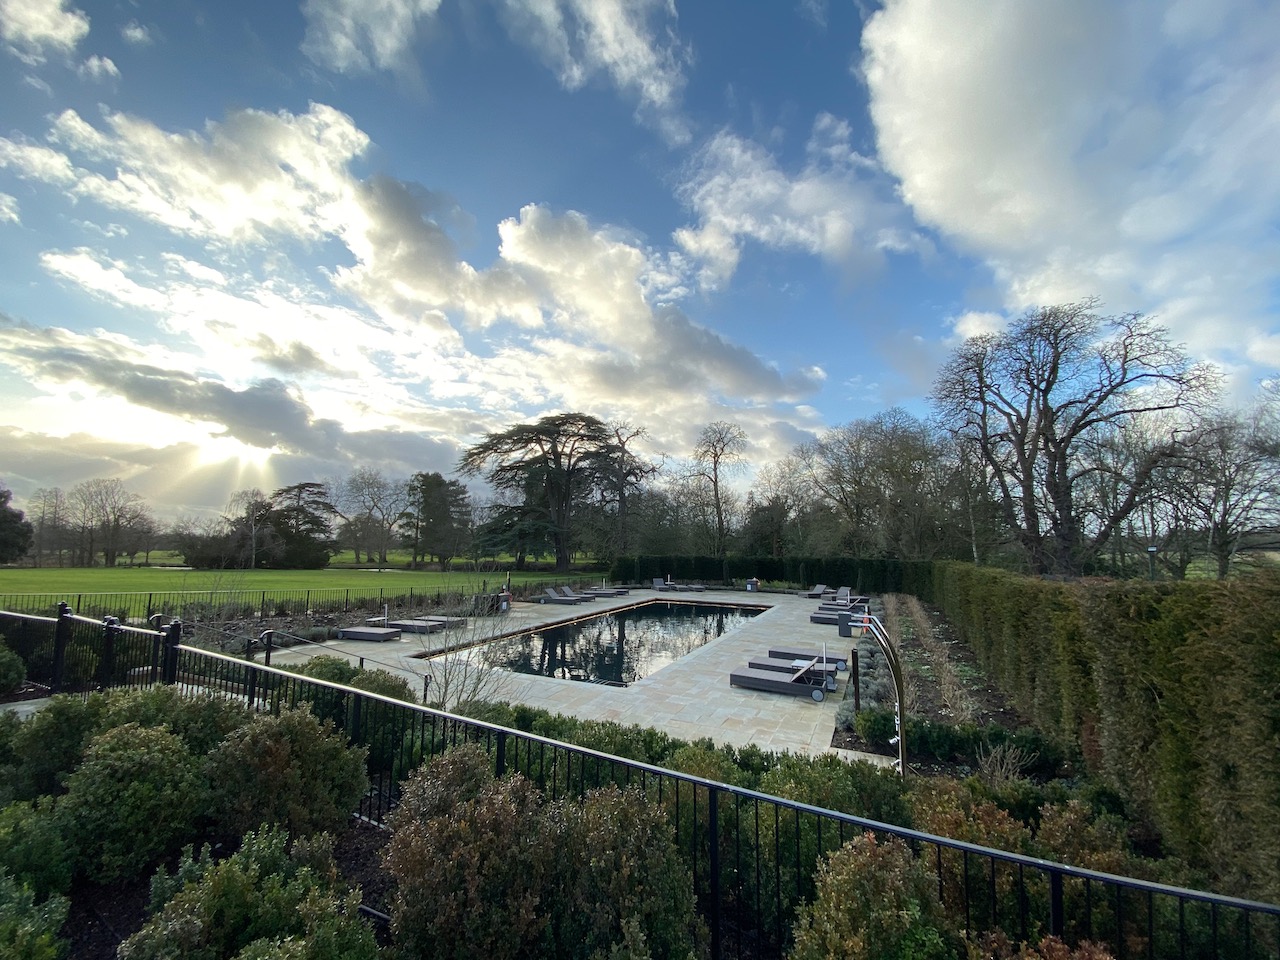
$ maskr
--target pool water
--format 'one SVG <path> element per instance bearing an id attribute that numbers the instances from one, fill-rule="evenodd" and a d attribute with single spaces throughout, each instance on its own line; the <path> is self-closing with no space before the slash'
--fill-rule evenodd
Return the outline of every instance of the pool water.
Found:
<path id="1" fill-rule="evenodd" d="M 524 674 L 578 680 L 624 686 L 653 673 L 762 612 L 764 608 L 666 601 L 655 601 L 563 625 L 543 628 L 486 644 L 482 651 L 488 666 Z"/>

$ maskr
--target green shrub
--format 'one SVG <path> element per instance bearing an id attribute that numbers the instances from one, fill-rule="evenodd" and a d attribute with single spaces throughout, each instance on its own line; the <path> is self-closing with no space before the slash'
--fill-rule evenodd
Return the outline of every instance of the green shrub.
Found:
<path id="1" fill-rule="evenodd" d="M 263 825 L 282 825 L 294 837 L 337 828 L 352 814 L 369 785 L 365 770 L 366 750 L 353 747 L 329 723 L 321 724 L 305 707 L 275 716 L 256 715 L 248 724 L 232 732 L 209 754 L 207 768 L 209 781 L 213 784 L 211 813 L 219 826 L 238 835 Z"/>
<path id="2" fill-rule="evenodd" d="M 80 762 L 88 744 L 96 732 L 106 699 L 98 693 L 85 698 L 64 694 L 52 697 L 42 709 L 23 722 L 12 738 L 12 751 L 17 764 L 17 797 L 31 799 L 44 794 L 61 793 L 66 778 Z"/>
<path id="3" fill-rule="evenodd" d="M 393 836 L 387 850 L 386 865 L 398 885 L 392 912 L 395 943 L 405 956 L 426 957 L 685 958 L 697 951 L 700 927 L 694 918 L 691 876 L 676 849 L 667 820 L 639 791 L 622 791 L 612 785 L 590 793 L 580 802 L 549 802 L 520 774 L 495 781 L 490 757 L 474 743 L 443 754 L 412 776 L 392 817 Z"/>
<path id="4" fill-rule="evenodd" d="M 0 955 L 9 960 L 56 960 L 65 954 L 66 944 L 57 937 L 65 919 L 68 908 L 67 900 L 56 896 L 37 904 L 30 889 L 18 883 L 4 872 L 0 870 Z"/>
<path id="5" fill-rule="evenodd" d="M 17 691 L 26 680 L 26 665 L 19 655 L 3 645 L 3 637 L 0 635 L 0 695 L 6 695 Z"/>
<path id="6" fill-rule="evenodd" d="M 816 900 L 800 908 L 791 960 L 908 960 L 940 960 L 956 956 L 956 946 L 946 931 L 934 885 L 904 842 L 893 838 L 880 842 L 869 832 L 836 850 L 818 869 Z"/>
<path id="7" fill-rule="evenodd" d="M 991 801 L 977 797 L 967 783 L 945 778 L 919 779 L 911 781 L 908 797 L 913 828 L 923 832 L 1016 853 L 1027 853 L 1032 837 L 1027 827 Z M 1012 924 L 1020 913 L 1020 889 L 1016 870 L 998 869 L 993 879 L 988 873 L 990 864 L 981 857 L 966 857 L 959 851 L 943 848 L 937 853 L 940 872 L 938 884 L 949 915 L 970 917 L 975 929 L 994 928 L 997 922 Z"/>
<path id="8" fill-rule="evenodd" d="M 98 729 L 104 730 L 131 723 L 146 727 L 161 727 L 180 737 L 197 757 L 207 754 L 231 732 L 248 723 L 253 714 L 241 703 L 211 694 L 186 694 L 174 686 L 160 685 L 141 690 L 117 690 L 108 693 Z"/>
<path id="9" fill-rule="evenodd" d="M 289 667 L 288 670 L 311 678 L 350 686 L 350 681 L 359 673 L 359 669 L 345 658 L 325 654 L 314 657 L 299 665 Z"/>
<path id="10" fill-rule="evenodd" d="M 196 829 L 207 797 L 207 785 L 201 773 L 201 764 L 181 739 L 165 730 L 128 724 L 105 732 L 91 742 L 82 764 L 68 777 L 66 794 L 56 805 L 57 818 L 78 855 L 78 862 L 89 878 L 103 883 L 133 874 L 190 840 Z"/>
<path id="11" fill-rule="evenodd" d="M 14 751 L 13 742 L 22 723 L 15 711 L 0 710 L 0 805 L 4 805 L 16 798 L 18 787 L 18 760 Z"/>
<path id="12" fill-rule="evenodd" d="M 398 883 L 392 909 L 392 929 L 396 943 L 407 957 L 514 958 L 551 955 L 548 915 L 555 906 L 544 903 L 559 850 L 559 826 L 541 805 L 539 792 L 522 776 L 493 781 L 489 759 L 480 748 L 468 744 L 437 759 L 414 774 L 404 786 L 403 803 L 391 816 L 392 837 L 386 852 L 386 867 Z"/>
<path id="13" fill-rule="evenodd" d="M 556 868 L 560 876 L 557 893 L 549 902 L 558 957 L 575 958 L 603 957 L 628 942 L 644 944 L 649 958 L 689 958 L 703 932 L 695 918 L 692 877 L 675 846 L 672 828 L 659 807 L 648 803 L 637 789 L 622 791 L 613 785 L 589 793 L 581 803 L 563 804 L 564 830 Z"/>
<path id="14" fill-rule="evenodd" d="M 52 798 L 44 797 L 34 803 L 24 802 L 12 803 L 0 811 L 0 868 L 31 889 L 41 901 L 53 894 L 65 894 L 70 889 L 74 866 L 74 851 L 64 836 L 61 823 L 57 819 Z"/>
<path id="15" fill-rule="evenodd" d="M 379 954 L 371 931 L 358 915 L 359 893 L 342 893 L 328 835 L 321 835 L 310 841 L 296 841 L 289 852 L 285 832 L 275 829 L 247 833 L 240 850 L 220 863 L 213 863 L 207 847 L 197 859 L 188 847 L 174 875 L 158 871 L 152 891 L 173 894 L 143 928 L 122 943 L 117 954 L 123 960 L 167 960 L 174 957 L 203 960 L 287 958 L 291 960 L 372 960 Z"/>
<path id="16" fill-rule="evenodd" d="M 1014 943 L 1001 931 L 985 934 L 967 945 L 969 960 L 1113 960 L 1113 955 L 1101 945 L 1089 942 L 1083 942 L 1073 949 L 1056 937 L 1044 937 L 1038 944 Z"/>

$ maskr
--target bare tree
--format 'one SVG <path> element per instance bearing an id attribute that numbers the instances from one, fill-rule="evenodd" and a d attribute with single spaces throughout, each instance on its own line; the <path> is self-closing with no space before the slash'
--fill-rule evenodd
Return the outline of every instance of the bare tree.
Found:
<path id="1" fill-rule="evenodd" d="M 1156 468 L 1179 451 L 1176 437 L 1151 450 L 1148 458 L 1123 479 L 1126 488 L 1110 512 L 1087 531 L 1076 499 L 1084 478 L 1101 467 L 1082 458 L 1082 448 L 1090 441 L 1152 412 L 1178 409 L 1204 401 L 1215 380 L 1208 368 L 1191 364 L 1183 348 L 1170 342 L 1166 331 L 1136 313 L 1106 318 L 1095 313 L 1096 299 L 1031 310 L 1004 332 L 975 338 L 958 347 L 935 381 L 932 397 L 942 420 L 958 435 L 972 443 L 989 469 L 1005 522 L 1017 535 L 1030 569 L 1036 573 L 1078 573 L 1093 560 L 1139 504 Z"/>
<path id="2" fill-rule="evenodd" d="M 268 533 L 267 516 L 271 506 L 265 494 L 257 487 L 237 491 L 232 494 L 228 501 L 226 509 L 228 525 L 233 531 L 247 537 L 247 565 L 249 569 L 257 569 L 260 547 L 264 545 L 262 538 Z M 239 566 L 246 565 L 243 559 Z"/>
<path id="3" fill-rule="evenodd" d="M 35 539 L 32 551 L 35 566 L 43 566 L 51 556 L 59 567 L 63 566 L 68 540 L 68 527 L 71 509 L 64 492 L 60 487 L 37 489 L 29 499 L 28 516 L 34 527 Z"/>
<path id="4" fill-rule="evenodd" d="M 1264 407 L 1248 412 L 1221 412 L 1206 421 L 1184 454 L 1185 467 L 1180 472 L 1182 498 L 1203 533 L 1206 550 L 1214 561 L 1218 578 L 1225 580 L 1237 555 L 1252 545 L 1255 549 L 1274 548 L 1280 536 L 1280 433 Z"/>
<path id="5" fill-rule="evenodd" d="M 408 481 L 388 478 L 375 468 L 360 467 L 338 485 L 338 494 L 334 501 L 337 512 L 346 522 L 346 529 L 352 537 L 358 563 L 362 543 L 370 560 L 376 555 L 379 561 L 385 564 L 388 560 L 388 551 L 395 538 L 395 528 L 401 522 L 411 501 Z"/>
<path id="6" fill-rule="evenodd" d="M 693 451 L 694 474 L 709 484 L 715 516 L 715 534 L 714 555 L 723 558 L 727 551 L 727 537 L 726 509 L 727 491 L 724 485 L 725 480 L 744 466 L 747 436 L 739 425 L 725 421 L 716 421 L 703 428 Z"/>
<path id="7" fill-rule="evenodd" d="M 150 515 L 147 506 L 140 496 L 126 489 L 118 478 L 95 478 L 81 483 L 72 489 L 69 498 L 74 518 L 79 527 L 80 538 L 79 551 L 82 564 L 91 565 L 100 551 L 105 566 L 114 566 L 122 547 L 125 533 L 131 525 Z"/>

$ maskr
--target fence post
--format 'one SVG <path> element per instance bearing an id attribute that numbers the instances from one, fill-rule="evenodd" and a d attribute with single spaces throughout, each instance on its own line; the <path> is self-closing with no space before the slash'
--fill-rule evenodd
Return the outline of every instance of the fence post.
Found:
<path id="1" fill-rule="evenodd" d="M 178 668 L 178 647 L 181 642 L 182 630 L 182 620 L 175 620 L 168 625 L 165 635 L 163 653 L 161 682 L 167 685 L 176 684 Z"/>
<path id="2" fill-rule="evenodd" d="M 114 674 L 116 641 L 123 631 L 118 619 L 112 616 L 105 616 L 103 620 L 103 649 L 98 671 L 98 684 L 101 689 L 111 687 Z"/>
<path id="3" fill-rule="evenodd" d="M 350 720 L 347 731 L 347 740 L 354 745 L 359 744 L 361 731 L 362 695 L 351 693 L 345 695 L 351 698 Z"/>
<path id="4" fill-rule="evenodd" d="M 495 776 L 499 778 L 504 777 L 506 770 L 506 732 L 499 730 L 496 735 L 496 753 Z"/>
<path id="5" fill-rule="evenodd" d="M 58 605 L 58 619 L 55 629 L 53 663 L 51 686 L 51 693 L 61 692 L 65 671 L 66 652 L 70 642 L 72 625 L 71 618 L 72 614 L 70 606 L 64 601 L 60 601 Z"/>
<path id="6" fill-rule="evenodd" d="M 709 876 L 710 898 L 711 956 L 717 960 L 721 957 L 721 911 L 722 907 L 720 871 L 720 856 L 718 830 L 718 788 L 708 786 L 708 806 Z"/>
<path id="7" fill-rule="evenodd" d="M 1061 938 L 1064 930 L 1063 881 L 1061 872 L 1057 870 L 1052 870 L 1049 875 L 1050 885 L 1050 899 L 1049 934 Z"/>
<path id="8" fill-rule="evenodd" d="M 274 630 L 266 630 L 260 635 L 260 639 L 265 643 L 265 654 L 264 661 L 265 665 L 270 666 L 271 664 L 272 643 L 274 635 Z"/>

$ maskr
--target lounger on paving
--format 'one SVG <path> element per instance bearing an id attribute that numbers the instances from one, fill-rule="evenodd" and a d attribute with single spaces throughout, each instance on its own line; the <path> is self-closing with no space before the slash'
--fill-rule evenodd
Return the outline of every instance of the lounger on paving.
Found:
<path id="1" fill-rule="evenodd" d="M 829 653 L 824 656 L 824 651 L 795 647 L 775 647 L 768 650 L 768 657 L 796 660 L 820 659 L 827 664 L 834 664 L 838 670 L 843 671 L 848 669 L 847 657 L 836 653 Z"/>
<path id="2" fill-rule="evenodd" d="M 821 674 L 810 672 L 810 667 L 816 664 L 816 658 L 790 674 L 744 667 L 733 670 L 730 674 L 730 684 L 741 688 L 797 696 L 807 696 L 817 702 L 822 702 L 825 698 L 826 681 Z"/>
<path id="3" fill-rule="evenodd" d="M 793 674 L 801 668 L 806 668 L 809 673 L 815 673 L 826 678 L 826 689 L 833 692 L 836 688 L 836 681 L 835 676 L 838 669 L 834 663 L 820 663 L 816 660 L 810 661 L 760 656 L 756 656 L 749 659 L 747 666 L 751 669 Z"/>

